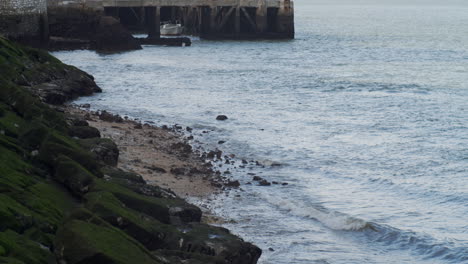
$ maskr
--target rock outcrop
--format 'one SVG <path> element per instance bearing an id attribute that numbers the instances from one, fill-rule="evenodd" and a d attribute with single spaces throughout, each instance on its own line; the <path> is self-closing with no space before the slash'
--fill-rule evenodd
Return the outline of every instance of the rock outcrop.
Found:
<path id="1" fill-rule="evenodd" d="M 61 49 L 74 49 L 79 48 L 96 50 L 102 52 L 114 52 L 141 49 L 140 42 L 134 38 L 132 34 L 122 26 L 118 20 L 110 16 L 106 16 L 100 12 L 88 8 L 64 7 L 51 7 L 48 11 L 50 36 L 52 41 L 49 44 L 50 49 L 54 50 Z"/>

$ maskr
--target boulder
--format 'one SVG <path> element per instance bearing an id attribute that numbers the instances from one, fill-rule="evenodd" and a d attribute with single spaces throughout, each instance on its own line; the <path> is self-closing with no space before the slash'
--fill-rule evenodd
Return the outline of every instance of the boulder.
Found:
<path id="1" fill-rule="evenodd" d="M 103 138 L 92 138 L 79 141 L 80 145 L 84 147 L 87 150 L 96 155 L 97 159 L 107 165 L 112 166 L 117 166 L 119 155 L 119 150 L 116 144 L 111 139 Z"/>
<path id="2" fill-rule="evenodd" d="M 235 180 L 233 181 L 230 180 L 224 185 L 228 187 L 232 187 L 236 188 L 240 186 L 240 182 L 237 180 Z"/>
<path id="3" fill-rule="evenodd" d="M 91 185 L 93 181 L 93 175 L 84 168 L 79 164 L 69 158 L 65 156 L 60 156 L 56 163 L 55 173 L 54 178 L 68 188 L 71 192 L 77 196 L 81 197 L 88 192 Z"/>
<path id="4" fill-rule="evenodd" d="M 123 118 L 118 115 L 115 115 L 106 111 L 101 111 L 98 115 L 100 119 L 104 121 L 111 122 L 122 123 L 124 121 Z"/>
<path id="5" fill-rule="evenodd" d="M 91 45 L 92 48 L 99 51 L 110 52 L 132 50 L 141 49 L 141 46 L 138 40 L 136 40 L 130 32 L 123 27 L 118 20 L 113 17 L 109 16 L 102 16 L 99 20 L 95 33 L 93 37 L 93 42 Z"/>
<path id="6" fill-rule="evenodd" d="M 122 231 L 110 225 L 90 214 L 88 219 L 81 220 L 77 219 L 72 219 L 65 223 L 63 227 L 57 232 L 56 246 L 56 256 L 59 263 L 76 264 L 104 264 L 127 263 L 152 264 L 161 263 L 155 259 L 150 252 L 134 239 L 127 235 Z"/>
<path id="7" fill-rule="evenodd" d="M 225 115 L 218 115 L 216 118 L 216 120 L 221 121 L 227 120 L 229 118 Z"/>
<path id="8" fill-rule="evenodd" d="M 73 126 L 69 128 L 69 135 L 72 137 L 76 137 L 82 139 L 96 138 L 100 138 L 100 131 L 96 128 L 88 126 Z"/>

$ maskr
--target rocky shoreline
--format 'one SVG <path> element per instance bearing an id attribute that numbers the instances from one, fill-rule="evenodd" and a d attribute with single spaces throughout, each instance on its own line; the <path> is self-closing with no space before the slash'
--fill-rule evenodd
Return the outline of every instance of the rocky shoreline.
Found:
<path id="1" fill-rule="evenodd" d="M 230 184 L 222 178 L 218 177 L 212 168 L 211 164 L 201 157 L 200 153 L 194 152 L 187 139 L 170 127 L 159 127 L 115 115 L 105 111 L 92 111 L 73 105 L 69 105 L 63 110 L 69 114 L 79 118 L 93 127 L 98 129 L 102 138 L 107 138 L 114 141 L 119 150 L 119 160 L 115 164 L 121 169 L 138 173 L 148 183 L 169 189 L 182 198 L 194 197 L 205 198 L 213 194 L 221 192 L 221 187 Z"/>
<path id="2" fill-rule="evenodd" d="M 45 52 L 20 46 L 0 38 L 0 170 L 2 177 L 0 183 L 0 261 L 7 263 L 232 263 L 245 264 L 256 263 L 261 254 L 259 248 L 233 235 L 226 229 L 202 223 L 202 211 L 197 207 L 188 203 L 177 195 L 206 195 L 223 186 L 223 179 L 217 176 L 206 163 L 193 152 L 187 143 L 164 128 L 157 128 L 128 121 L 108 113 L 87 113 L 75 108 L 63 107 L 63 103 L 74 98 L 100 91 L 91 76 L 71 66 L 65 65 Z M 188 193 L 186 188 L 178 188 L 177 184 L 184 186 L 188 184 L 208 187 L 198 193 Z M 146 182 L 158 183 L 161 187 Z"/>

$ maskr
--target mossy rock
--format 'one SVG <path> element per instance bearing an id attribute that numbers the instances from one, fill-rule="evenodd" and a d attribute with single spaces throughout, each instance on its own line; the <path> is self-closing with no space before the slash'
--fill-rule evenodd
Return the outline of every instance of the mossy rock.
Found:
<path id="1" fill-rule="evenodd" d="M 26 263 L 19 260 L 15 258 L 4 257 L 0 257 L 0 263 L 3 264 L 26 264 Z"/>
<path id="2" fill-rule="evenodd" d="M 19 146 L 18 141 L 19 140 L 9 137 L 0 135 L 0 146 L 19 155 L 25 155 L 25 150 L 21 147 Z"/>
<path id="3" fill-rule="evenodd" d="M 0 144 L 0 175 L 3 177 L 0 177 L 0 189 L 1 193 L 8 192 L 20 191 L 27 187 L 37 183 L 37 179 L 28 175 L 33 170 L 32 166 L 23 160 L 20 154 L 16 153 Z"/>
<path id="4" fill-rule="evenodd" d="M 13 112 L 11 111 L 7 111 L 0 119 L 0 129 L 4 131 L 3 134 L 10 137 L 16 138 L 18 137 L 20 132 L 20 128 L 24 127 L 26 122 L 20 117 Z"/>
<path id="5" fill-rule="evenodd" d="M 52 167 L 56 167 L 57 158 L 61 155 L 66 156 L 78 163 L 89 171 L 96 176 L 102 177 L 100 170 L 100 165 L 93 154 L 85 150 L 78 145 L 76 141 L 59 133 L 53 133 L 48 136 L 43 142 L 39 151 L 39 158 L 45 163 Z"/>
<path id="6" fill-rule="evenodd" d="M 150 250 L 165 248 L 166 249 L 179 249 L 179 241 L 183 238 L 183 234 L 175 227 L 170 225 L 165 224 L 149 216 L 137 211 L 131 209 L 127 207 L 118 199 L 112 194 L 108 192 L 96 192 L 86 195 L 86 207 L 96 215 L 107 221 L 107 222 L 120 229 L 141 243 Z"/>
<path id="7" fill-rule="evenodd" d="M 64 261 L 68 264 L 76 264 L 80 263 L 95 264 L 126 264 L 130 263 L 149 264 L 155 264 L 160 263 L 143 246 L 123 232 L 111 226 L 101 226 L 85 221 L 73 219 L 65 223 L 65 225 L 61 228 L 57 234 L 56 246 L 58 259 Z"/>
<path id="8" fill-rule="evenodd" d="M 126 182 L 126 183 L 130 183 L 145 184 L 146 182 L 141 175 L 137 174 L 138 173 L 124 171 L 121 169 L 115 167 L 107 166 L 106 166 L 101 169 L 101 171 L 103 174 L 108 176 L 112 179 L 120 179 Z"/>
<path id="9" fill-rule="evenodd" d="M 46 233 L 42 231 L 38 228 L 36 227 L 32 227 L 24 232 L 23 235 L 27 237 L 29 239 L 38 243 L 39 243 L 45 247 L 51 249 L 53 249 L 53 245 L 55 238 L 55 232 L 54 234 Z"/>
<path id="10" fill-rule="evenodd" d="M 117 146 L 111 139 L 105 138 L 91 138 L 87 139 L 82 139 L 77 142 L 85 149 L 89 151 L 95 155 L 98 160 L 106 165 L 112 166 L 116 166 L 118 162 L 119 154 L 119 150 Z"/>
<path id="11" fill-rule="evenodd" d="M 63 184 L 76 196 L 81 197 L 88 192 L 89 188 L 93 181 L 93 175 L 78 163 L 71 159 L 66 156 L 61 155 L 57 158 L 54 178 Z"/>
<path id="12" fill-rule="evenodd" d="M 176 194 L 170 190 L 165 189 L 158 186 L 146 184 L 146 182 L 141 175 L 133 172 L 124 171 L 118 168 L 109 166 L 104 166 L 101 170 L 105 177 L 108 181 L 125 187 L 135 192 L 146 196 L 150 196 L 158 198 L 177 198 Z"/>
<path id="13" fill-rule="evenodd" d="M 120 185 L 110 182 L 106 182 L 102 180 L 96 180 L 94 185 L 92 191 L 109 191 L 128 207 L 148 215 L 166 224 L 172 223 L 195 222 L 199 222 L 202 214 L 199 208 L 186 202 L 179 198 L 156 198 L 138 194 Z"/>
<path id="14" fill-rule="evenodd" d="M 32 264 L 42 264 L 55 263 L 54 257 L 52 253 L 45 247 L 43 247 L 38 243 L 31 240 L 27 237 L 19 234 L 11 230 L 7 230 L 0 233 L 0 245 L 4 248 L 6 252 L 5 257 L 12 258 L 25 263 Z M 9 259 L 10 263 L 16 263 L 10 260 Z"/>
<path id="15" fill-rule="evenodd" d="M 21 232 L 35 225 L 35 221 L 33 217 L 33 212 L 8 195 L 4 194 L 0 194 L 0 219 L 1 227 L 0 231 L 10 229 Z"/>
<path id="16" fill-rule="evenodd" d="M 49 128 L 41 122 L 35 120 L 30 123 L 26 129 L 24 129 L 19 138 L 20 141 L 23 146 L 31 150 L 35 150 L 39 149 L 39 148 L 43 142 L 51 132 L 50 128 Z"/>

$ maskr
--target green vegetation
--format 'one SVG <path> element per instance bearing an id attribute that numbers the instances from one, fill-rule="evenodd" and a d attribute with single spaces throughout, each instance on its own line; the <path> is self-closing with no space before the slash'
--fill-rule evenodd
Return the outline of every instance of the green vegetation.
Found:
<path id="1" fill-rule="evenodd" d="M 141 264 L 172 263 L 228 263 L 255 263 L 260 253 L 259 249 L 239 239 L 223 229 L 190 222 L 200 222 L 201 209 L 187 203 L 169 191 L 146 184 L 140 175 L 115 169 L 115 154 L 108 159 L 100 157 L 98 152 L 89 152 L 97 146 L 115 151 L 115 145 L 111 140 L 97 138 L 83 139 L 92 136 L 99 136 L 95 129 L 87 127 L 86 121 L 81 128 L 69 125 L 64 114 L 45 104 L 34 93 L 30 82 L 41 82 L 51 80 L 71 69 L 45 52 L 18 46 L 0 37 L 0 259 L 0 263 L 57 263 L 63 261 L 69 264 L 82 263 L 137 263 Z M 242 259 L 243 249 L 249 257 L 249 262 Z"/>

